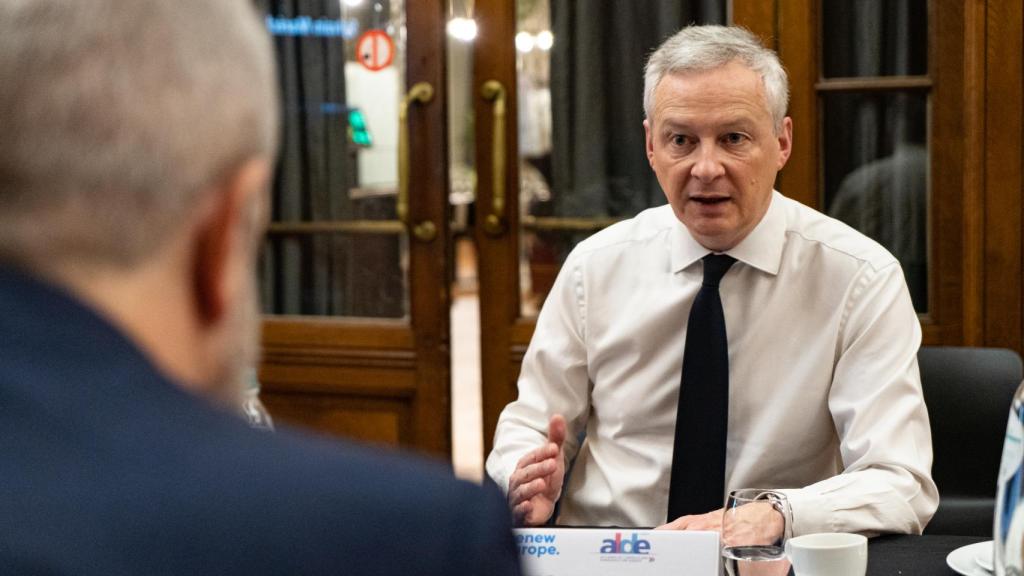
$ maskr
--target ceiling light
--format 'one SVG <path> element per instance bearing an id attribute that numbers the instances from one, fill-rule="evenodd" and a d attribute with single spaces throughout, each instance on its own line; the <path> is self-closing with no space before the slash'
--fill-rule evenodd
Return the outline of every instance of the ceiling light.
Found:
<path id="1" fill-rule="evenodd" d="M 535 37 L 536 46 L 543 51 L 549 51 L 553 45 L 554 37 L 550 30 L 544 30 L 537 34 Z"/>
<path id="2" fill-rule="evenodd" d="M 527 32 L 518 32 L 515 37 L 515 43 L 516 49 L 520 52 L 527 53 L 533 50 L 536 44 L 534 36 Z"/>
<path id="3" fill-rule="evenodd" d="M 457 17 L 449 20 L 447 26 L 447 31 L 449 35 L 458 40 L 464 42 L 471 42 L 476 38 L 478 30 L 475 20 L 469 18 Z"/>

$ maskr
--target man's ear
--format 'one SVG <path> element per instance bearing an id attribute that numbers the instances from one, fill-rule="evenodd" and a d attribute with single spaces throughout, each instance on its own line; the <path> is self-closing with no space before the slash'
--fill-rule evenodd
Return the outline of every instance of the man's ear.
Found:
<path id="1" fill-rule="evenodd" d="M 780 170 L 785 166 L 792 151 L 792 119 L 788 116 L 783 119 L 781 130 L 776 135 L 778 140 L 779 148 L 779 157 L 776 170 Z"/>
<path id="2" fill-rule="evenodd" d="M 652 130 L 649 119 L 645 119 L 643 122 L 645 133 L 645 144 L 647 157 L 650 165 L 653 170 L 653 159 L 654 155 Z"/>
<path id="3" fill-rule="evenodd" d="M 193 290 L 198 320 L 205 325 L 212 325 L 223 319 L 251 271 L 249 264 L 251 243 L 256 241 L 254 235 L 263 229 L 263 200 L 270 171 L 266 159 L 251 159 L 241 165 L 209 192 L 209 204 L 196 228 L 192 260 L 193 274 Z"/>

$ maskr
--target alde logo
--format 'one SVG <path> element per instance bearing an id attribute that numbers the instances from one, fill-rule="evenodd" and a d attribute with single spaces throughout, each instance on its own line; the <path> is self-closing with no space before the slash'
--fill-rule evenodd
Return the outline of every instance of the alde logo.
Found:
<path id="1" fill-rule="evenodd" d="M 634 532 L 629 539 L 623 541 L 622 534 L 617 532 L 614 539 L 604 539 L 599 553 L 606 554 L 649 554 L 651 547 L 649 540 L 639 538 L 638 534 Z"/>

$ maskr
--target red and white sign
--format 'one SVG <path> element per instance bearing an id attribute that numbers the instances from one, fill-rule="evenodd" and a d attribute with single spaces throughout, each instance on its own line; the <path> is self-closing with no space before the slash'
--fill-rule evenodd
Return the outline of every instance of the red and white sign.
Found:
<path id="1" fill-rule="evenodd" d="M 382 30 L 374 29 L 366 32 L 358 38 L 356 46 L 356 55 L 362 65 L 372 71 L 379 71 L 391 64 L 395 54 L 395 47 L 391 38 Z"/>

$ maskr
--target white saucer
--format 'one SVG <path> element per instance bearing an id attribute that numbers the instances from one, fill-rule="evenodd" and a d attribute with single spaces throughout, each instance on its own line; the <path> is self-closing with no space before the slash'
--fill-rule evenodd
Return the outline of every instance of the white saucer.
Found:
<path id="1" fill-rule="evenodd" d="M 946 559 L 948 565 L 959 574 L 966 576 L 989 576 L 993 573 L 982 566 L 991 566 L 992 550 L 993 543 L 991 540 L 964 546 L 956 549 L 949 553 Z"/>

